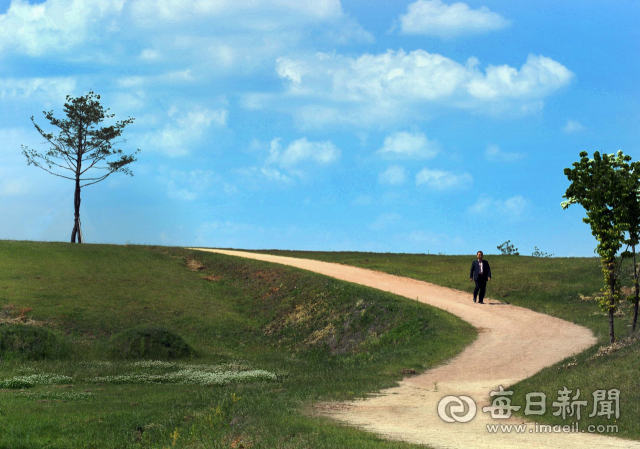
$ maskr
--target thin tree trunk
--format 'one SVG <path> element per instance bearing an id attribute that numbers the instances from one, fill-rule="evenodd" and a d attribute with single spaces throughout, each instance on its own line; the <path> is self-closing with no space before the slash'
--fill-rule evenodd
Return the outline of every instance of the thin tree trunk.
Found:
<path id="1" fill-rule="evenodd" d="M 638 278 L 638 271 L 636 267 L 636 258 L 635 245 L 632 246 L 633 254 L 634 273 L 635 287 L 635 298 L 633 318 L 632 325 L 632 332 L 635 332 L 636 326 L 637 321 L 640 291 L 639 283 Z"/>
<path id="2" fill-rule="evenodd" d="M 79 243 L 81 243 L 80 235 L 79 222 L 79 193 L 80 189 L 79 184 L 79 179 L 76 179 L 76 184 L 74 192 L 74 224 L 71 237 L 71 243 L 76 243 L 76 237 Z"/>
<path id="3" fill-rule="evenodd" d="M 72 233 L 71 239 L 71 243 L 75 243 L 77 238 L 77 243 L 82 243 L 80 236 L 80 224 L 79 220 L 80 210 L 80 201 L 81 203 L 80 194 L 80 180 L 76 178 L 76 185 L 74 195 L 74 227 Z"/>
<path id="4" fill-rule="evenodd" d="M 609 311 L 608 310 L 609 322 L 609 328 L 610 342 L 612 345 L 615 341 L 614 324 L 614 311 L 615 299 L 614 299 L 616 280 L 613 270 L 614 264 L 609 264 L 610 270 L 609 278 L 610 288 Z"/>
<path id="5" fill-rule="evenodd" d="M 80 223 L 79 219 L 80 203 L 80 193 L 81 189 L 80 185 L 81 163 L 82 165 L 83 148 L 82 133 L 79 133 L 78 138 L 78 150 L 76 164 L 76 179 L 74 195 L 74 225 L 71 238 L 71 243 L 75 243 L 77 236 L 78 243 L 82 243 L 80 235 Z"/>
<path id="6" fill-rule="evenodd" d="M 76 182 L 76 186 L 74 192 L 74 224 L 71 237 L 71 243 L 76 243 L 76 236 L 80 241 L 79 237 L 78 220 L 79 214 L 78 201 L 79 181 L 77 178 Z"/>
<path id="7" fill-rule="evenodd" d="M 75 243 L 77 227 L 77 223 L 74 219 L 74 226 L 72 230 L 71 239 L 71 243 Z"/>
<path id="8" fill-rule="evenodd" d="M 612 345 L 615 341 L 614 324 L 614 313 L 613 309 L 609 309 L 609 328 L 610 342 Z"/>

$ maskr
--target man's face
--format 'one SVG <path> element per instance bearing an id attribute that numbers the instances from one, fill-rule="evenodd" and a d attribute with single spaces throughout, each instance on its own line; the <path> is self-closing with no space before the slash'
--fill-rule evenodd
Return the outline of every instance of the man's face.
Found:
<path id="1" fill-rule="evenodd" d="M 481 261 L 483 257 L 483 256 L 482 252 L 478 252 L 477 255 L 478 262 L 479 261 Z"/>

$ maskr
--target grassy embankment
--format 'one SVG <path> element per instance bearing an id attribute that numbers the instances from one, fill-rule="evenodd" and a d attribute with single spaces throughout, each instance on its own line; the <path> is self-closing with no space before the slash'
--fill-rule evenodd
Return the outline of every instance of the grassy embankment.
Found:
<path id="1" fill-rule="evenodd" d="M 634 342 L 610 354 L 598 355 L 599 347 L 608 346 L 608 322 L 605 314 L 601 312 L 595 299 L 602 285 L 602 275 L 598 258 L 542 258 L 523 256 L 504 256 L 488 255 L 484 258 L 490 262 L 493 276 L 487 287 L 487 297 L 551 315 L 588 327 L 598 338 L 599 344 L 583 353 L 543 370 L 534 376 L 513 386 L 514 393 L 512 403 L 524 406 L 519 413 L 524 412 L 525 394 L 531 392 L 545 392 L 547 399 L 547 411 L 543 416 L 529 416 L 542 423 L 565 425 L 576 419 L 552 415 L 558 409 L 551 405 L 558 398 L 558 391 L 566 387 L 573 391 L 572 398 L 580 388 L 580 396 L 577 400 L 588 400 L 588 407 L 582 409 L 580 426 L 618 424 L 618 436 L 640 440 L 640 340 L 636 334 Z M 257 252 L 313 259 L 346 264 L 413 278 L 468 292 L 471 296 L 474 286 L 468 276 L 471 263 L 476 256 L 449 256 L 406 254 L 346 252 L 257 251 Z M 608 420 L 601 417 L 588 418 L 593 411 L 593 391 L 607 389 L 620 389 L 620 417 L 615 423 L 613 416 Z M 615 323 L 618 341 L 630 337 L 631 303 L 623 302 Z M 631 264 L 627 261 L 622 273 L 625 278 L 625 285 L 630 286 Z"/>
<path id="2" fill-rule="evenodd" d="M 425 370 L 455 355 L 476 337 L 473 328 L 448 314 L 403 298 L 283 266 L 176 248 L 1 241 L 0 250 L 0 448 L 27 448 L 246 447 L 261 448 L 401 448 L 418 446 L 388 441 L 307 413 L 314 401 L 352 399 L 391 385 L 403 377 L 401 369 Z M 191 355 L 154 364 L 131 358 L 155 337 L 162 343 L 155 355 L 184 351 L 187 344 Z M 126 341 L 133 334 L 121 332 L 135 328 L 163 328 L 178 336 L 165 339 L 163 332 Z M 110 337 L 119 334 L 116 346 Z"/>

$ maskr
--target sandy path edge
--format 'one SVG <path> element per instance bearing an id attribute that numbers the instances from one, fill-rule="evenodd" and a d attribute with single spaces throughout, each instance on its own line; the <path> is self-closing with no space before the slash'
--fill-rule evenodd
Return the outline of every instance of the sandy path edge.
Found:
<path id="1" fill-rule="evenodd" d="M 434 448 L 545 448 L 582 449 L 587 445 L 598 448 L 640 448 L 640 442 L 591 433 L 577 422 L 578 431 L 569 433 L 541 433 L 539 426 L 519 418 L 495 419 L 481 409 L 490 404 L 486 401 L 490 391 L 498 390 L 499 385 L 505 387 L 531 376 L 542 369 L 594 345 L 597 341 L 590 329 L 526 309 L 489 300 L 487 305 L 474 304 L 467 293 L 412 279 L 345 265 L 312 260 L 237 251 L 200 248 L 189 248 L 292 266 L 404 296 L 445 310 L 472 324 L 479 330 L 479 337 L 461 353 L 446 364 L 399 382 L 399 386 L 381 391 L 379 395 L 365 400 L 319 404 L 314 412 L 389 438 L 427 445 Z M 445 423 L 437 414 L 437 403 L 446 395 L 468 395 L 477 403 L 478 410 L 474 419 L 466 423 Z M 495 424 L 527 424 L 526 430 L 520 434 L 514 431 L 490 433 L 487 426 Z M 557 398 L 547 398 L 547 414 L 552 412 L 551 403 Z M 570 389 L 580 388 L 580 385 L 566 385 Z M 592 398 L 580 397 L 587 400 L 592 407 Z M 583 414 L 590 413 L 590 409 L 584 408 Z"/>

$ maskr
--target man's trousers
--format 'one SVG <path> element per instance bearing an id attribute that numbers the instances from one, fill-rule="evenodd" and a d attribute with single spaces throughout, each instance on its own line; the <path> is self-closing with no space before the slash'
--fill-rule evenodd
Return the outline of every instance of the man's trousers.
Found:
<path id="1" fill-rule="evenodd" d="M 474 291 L 473 296 L 474 301 L 476 301 L 477 296 L 480 303 L 482 303 L 485 295 L 487 279 L 484 277 L 478 277 L 478 280 L 475 281 L 475 287 Z"/>

